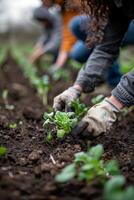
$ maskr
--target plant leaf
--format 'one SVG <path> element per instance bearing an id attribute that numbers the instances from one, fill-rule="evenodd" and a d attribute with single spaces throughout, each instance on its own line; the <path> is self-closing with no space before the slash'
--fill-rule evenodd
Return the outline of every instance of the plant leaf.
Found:
<path id="1" fill-rule="evenodd" d="M 99 144 L 100 145 L 96 145 L 96 146 L 91 148 L 89 151 L 89 155 L 97 159 L 100 159 L 102 156 L 104 152 L 103 146 Z"/>
<path id="2" fill-rule="evenodd" d="M 0 146 L 0 156 L 5 156 L 7 152 L 7 148 L 2 146 Z"/>
<path id="3" fill-rule="evenodd" d="M 76 173 L 76 171 L 75 164 L 71 164 L 69 165 L 63 169 L 61 173 L 56 176 L 55 179 L 57 182 L 62 182 L 60 183 L 65 182 L 66 182 L 70 180 L 75 177 Z"/>

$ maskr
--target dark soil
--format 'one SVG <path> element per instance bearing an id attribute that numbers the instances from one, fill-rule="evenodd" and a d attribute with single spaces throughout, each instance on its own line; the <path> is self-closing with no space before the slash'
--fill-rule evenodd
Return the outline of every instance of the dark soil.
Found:
<path id="1" fill-rule="evenodd" d="M 130 113 L 124 118 L 121 117 L 120 120 L 109 133 L 104 134 L 97 138 L 91 140 L 87 134 L 69 136 L 63 141 L 55 141 L 51 144 L 47 144 L 45 140 L 47 132 L 42 126 L 43 123 L 42 118 L 42 114 L 46 109 L 42 104 L 35 91 L 29 84 L 27 79 L 25 79 L 14 60 L 10 58 L 0 67 L 0 92 L 7 88 L 9 92 L 8 99 L 8 105 L 14 105 L 13 111 L 6 108 L 4 100 L 0 99 L 0 145 L 7 147 L 8 151 L 7 156 L 0 158 L 0 199 L 3 200 L 84 200 L 102 200 L 102 186 L 95 182 L 87 185 L 83 182 L 78 184 L 78 181 L 74 180 L 66 184 L 59 184 L 55 183 L 54 178 L 55 174 L 62 168 L 73 160 L 74 153 L 81 151 L 86 150 L 88 145 L 92 145 L 102 143 L 105 149 L 105 153 L 104 157 L 106 160 L 114 158 L 118 160 L 122 172 L 127 179 L 127 185 L 134 184 L 134 112 Z M 51 92 L 50 103 L 53 97 L 70 85 L 70 83 L 59 82 L 55 83 L 55 90 Z M 9 124 L 17 123 L 17 127 L 13 129 L 9 128 Z M 55 160 L 56 164 L 53 164 L 51 157 Z"/>

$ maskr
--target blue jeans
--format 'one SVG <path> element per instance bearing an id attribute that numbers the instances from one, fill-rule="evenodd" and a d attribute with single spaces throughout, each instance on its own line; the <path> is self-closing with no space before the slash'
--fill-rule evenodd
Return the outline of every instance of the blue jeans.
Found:
<path id="1" fill-rule="evenodd" d="M 83 29 L 82 29 L 81 25 L 82 23 L 86 23 L 86 22 L 88 19 L 88 17 L 84 15 L 82 15 L 74 17 L 69 26 L 72 32 L 78 40 L 77 41 L 73 47 L 71 52 L 70 53 L 70 57 L 75 60 L 81 63 L 85 63 L 89 57 L 90 53 L 91 55 L 92 49 L 93 48 L 88 49 L 85 43 L 85 42 L 87 35 L 85 30 Z"/>
<path id="2" fill-rule="evenodd" d="M 82 63 L 85 63 L 89 57 L 92 52 L 93 48 L 88 49 L 86 46 L 85 41 L 87 36 L 86 32 L 87 31 L 81 28 L 82 24 L 86 24 L 86 21 L 89 20 L 89 17 L 82 15 L 81 16 L 77 16 L 73 18 L 70 24 L 70 28 L 72 32 L 76 37 L 78 39 L 75 45 L 74 45 L 70 54 L 70 57 L 75 60 Z M 109 85 L 114 87 L 115 86 L 118 84 L 122 75 L 120 72 L 119 68 L 120 68 L 118 61 L 116 61 L 111 68 L 110 67 L 106 79 Z M 123 45 L 124 46 L 131 44 L 134 44 L 134 25 L 132 21 L 131 23 L 126 34 L 125 35 L 122 46 Z"/>

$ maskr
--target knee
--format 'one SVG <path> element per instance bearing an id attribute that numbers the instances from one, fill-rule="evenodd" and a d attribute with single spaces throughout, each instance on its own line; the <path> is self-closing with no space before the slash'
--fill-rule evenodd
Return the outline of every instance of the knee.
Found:
<path id="1" fill-rule="evenodd" d="M 80 63 L 85 63 L 87 61 L 88 57 L 88 55 L 82 55 L 76 52 L 72 51 L 70 54 L 70 58 Z"/>
<path id="2" fill-rule="evenodd" d="M 69 27 L 72 33 L 77 37 L 77 34 L 80 29 L 80 22 L 81 24 L 80 20 L 80 16 L 77 16 L 73 18 L 69 24 Z"/>

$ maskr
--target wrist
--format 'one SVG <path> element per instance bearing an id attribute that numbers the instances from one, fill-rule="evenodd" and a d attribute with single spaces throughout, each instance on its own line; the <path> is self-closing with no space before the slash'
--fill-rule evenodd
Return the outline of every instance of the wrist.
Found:
<path id="1" fill-rule="evenodd" d="M 113 104 L 117 109 L 121 110 L 124 106 L 124 104 L 115 97 L 113 95 L 109 97 L 108 99 L 109 103 L 110 101 L 112 105 Z"/>
<path id="2" fill-rule="evenodd" d="M 82 87 L 80 85 L 76 84 L 72 87 L 74 88 L 80 92 L 80 93 L 84 92 L 82 90 Z"/>
<path id="3" fill-rule="evenodd" d="M 81 91 L 73 86 L 71 87 L 70 87 L 67 89 L 71 92 L 73 93 L 71 94 L 76 94 L 78 98 L 79 97 L 81 96 Z"/>

